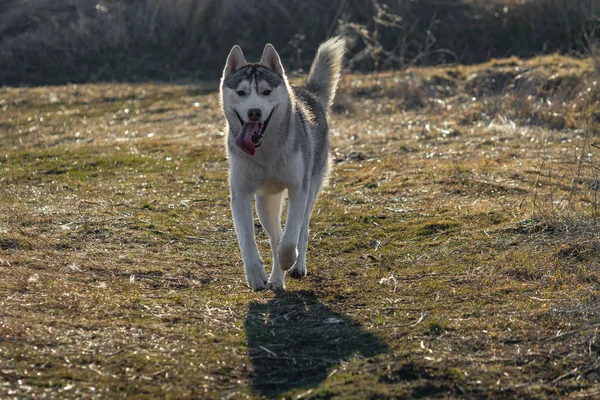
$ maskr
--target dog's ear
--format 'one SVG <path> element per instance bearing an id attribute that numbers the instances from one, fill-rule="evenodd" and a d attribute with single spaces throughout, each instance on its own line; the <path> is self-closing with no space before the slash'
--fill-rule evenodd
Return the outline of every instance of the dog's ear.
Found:
<path id="1" fill-rule="evenodd" d="M 279 55 L 275 49 L 271 44 L 267 44 L 264 49 L 261 59 L 261 65 L 268 68 L 282 76 L 284 76 L 284 72 Z"/>
<path id="2" fill-rule="evenodd" d="M 227 58 L 226 66 L 224 70 L 223 75 L 225 77 L 243 67 L 247 65 L 245 58 L 241 49 L 237 44 L 231 50 Z"/>

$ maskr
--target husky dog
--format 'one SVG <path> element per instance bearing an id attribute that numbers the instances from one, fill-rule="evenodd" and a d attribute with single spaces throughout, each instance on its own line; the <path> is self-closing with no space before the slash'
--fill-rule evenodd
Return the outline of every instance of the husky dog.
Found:
<path id="1" fill-rule="evenodd" d="M 332 38 L 320 46 L 312 65 L 305 87 L 293 87 L 289 84 L 278 54 L 271 44 L 266 44 L 260 63 L 247 63 L 239 46 L 234 46 L 229 53 L 221 82 L 221 105 L 227 120 L 227 146 L 230 163 L 231 208 L 248 284 L 255 291 L 267 289 L 283 290 L 285 270 L 292 278 L 300 278 L 306 275 L 306 255 L 310 216 L 316 197 L 326 177 L 329 162 L 328 147 L 328 113 L 332 104 L 340 74 L 342 60 L 345 50 L 345 41 L 340 38 Z M 269 235 L 273 259 L 273 267 L 268 280 L 255 242 L 252 203 L 254 195 L 259 221 Z M 283 192 L 288 189 L 289 205 L 284 232 L 280 226 Z"/>

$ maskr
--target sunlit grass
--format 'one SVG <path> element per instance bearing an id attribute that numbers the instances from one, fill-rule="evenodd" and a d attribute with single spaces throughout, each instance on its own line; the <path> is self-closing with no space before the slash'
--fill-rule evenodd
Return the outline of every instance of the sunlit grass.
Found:
<path id="1" fill-rule="evenodd" d="M 593 221 L 595 151 L 584 155 L 586 168 L 575 173 L 584 144 L 597 142 L 596 87 L 585 97 L 549 89 L 554 76 L 575 76 L 581 89 L 594 80 L 590 61 L 550 57 L 528 61 L 496 61 L 480 66 L 434 68 L 391 74 L 345 76 L 332 120 L 332 172 L 313 214 L 308 257 L 309 276 L 300 281 L 289 280 L 287 294 L 252 293 L 246 285 L 229 209 L 226 156 L 217 94 L 186 86 L 109 84 L 2 90 L 4 112 L 0 116 L 0 373 L 0 393 L 5 397 L 103 398 L 124 396 L 182 398 L 305 397 L 309 398 L 424 397 L 514 397 L 553 398 L 598 393 L 597 293 L 600 241 Z M 517 87 L 511 71 L 505 86 L 483 89 L 486 79 L 517 68 L 537 71 L 530 77 L 541 86 Z M 257 222 L 257 240 L 268 269 L 271 265 L 268 238 Z M 521 98 L 527 95 L 538 116 L 535 120 L 519 110 Z"/>

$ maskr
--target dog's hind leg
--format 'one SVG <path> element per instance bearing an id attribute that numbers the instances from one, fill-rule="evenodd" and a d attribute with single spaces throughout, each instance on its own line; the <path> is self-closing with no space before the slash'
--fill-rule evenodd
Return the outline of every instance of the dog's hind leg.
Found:
<path id="1" fill-rule="evenodd" d="M 280 243 L 282 234 L 281 225 L 281 209 L 283 192 L 267 195 L 256 195 L 256 207 L 259 219 L 261 224 L 268 234 L 273 257 L 273 266 L 269 280 L 266 287 L 275 291 L 284 289 L 284 271 L 280 268 L 279 257 L 277 250 Z"/>
<path id="2" fill-rule="evenodd" d="M 299 279 L 307 275 L 306 258 L 309 230 L 310 217 L 320 186 L 319 182 L 315 182 L 312 186 L 309 195 L 300 233 L 298 241 L 298 257 L 295 265 L 288 273 L 292 278 Z"/>
<path id="3" fill-rule="evenodd" d="M 251 195 L 238 195 L 232 193 L 232 210 L 235 228 L 244 264 L 245 272 L 247 281 L 253 291 L 264 290 L 267 282 L 266 274 L 255 241 Z"/>

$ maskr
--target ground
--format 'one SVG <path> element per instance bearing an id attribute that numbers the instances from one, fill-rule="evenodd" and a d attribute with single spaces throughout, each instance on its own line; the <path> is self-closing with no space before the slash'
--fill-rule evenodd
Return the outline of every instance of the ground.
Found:
<path id="1" fill-rule="evenodd" d="M 476 66 L 453 66 L 344 77 L 331 120 L 332 164 L 329 185 L 323 190 L 313 214 L 308 255 L 308 277 L 288 281 L 286 293 L 252 292 L 247 286 L 230 214 L 223 120 L 214 88 L 197 85 L 145 84 L 99 84 L 1 89 L 0 152 L 0 398 L 372 398 L 590 398 L 600 395 L 599 282 L 600 241 L 597 224 L 597 149 L 598 99 L 593 60 L 549 56 L 526 61 L 511 58 Z M 269 269 L 270 255 L 267 237 L 256 219 L 257 242 Z"/>

